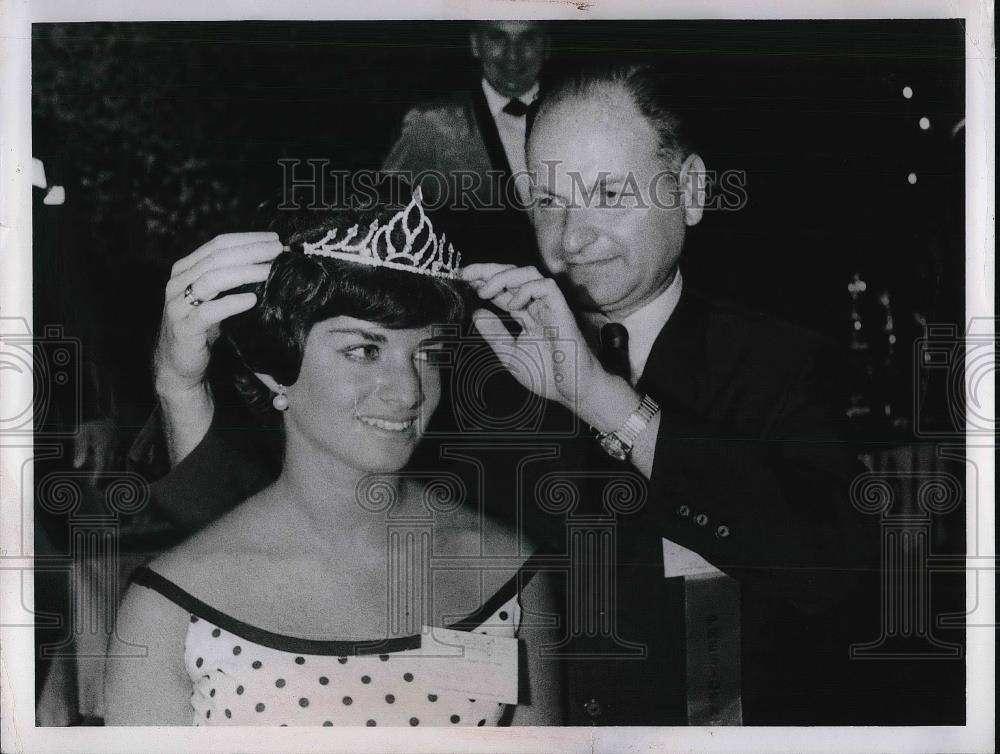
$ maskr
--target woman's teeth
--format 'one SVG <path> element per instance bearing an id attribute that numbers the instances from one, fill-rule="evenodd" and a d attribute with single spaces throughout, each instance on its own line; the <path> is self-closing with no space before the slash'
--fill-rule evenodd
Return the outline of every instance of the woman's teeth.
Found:
<path id="1" fill-rule="evenodd" d="M 414 422 L 413 419 L 402 421 L 391 421 L 383 419 L 371 417 L 365 417 L 359 416 L 358 419 L 362 422 L 369 425 L 383 430 L 394 431 L 404 431 L 412 426 Z"/>

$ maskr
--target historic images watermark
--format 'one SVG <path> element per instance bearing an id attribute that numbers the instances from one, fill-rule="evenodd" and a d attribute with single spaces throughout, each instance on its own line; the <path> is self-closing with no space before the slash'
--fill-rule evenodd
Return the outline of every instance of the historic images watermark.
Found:
<path id="1" fill-rule="evenodd" d="M 906 454 L 856 477 L 849 492 L 855 509 L 877 518 L 881 534 L 879 571 L 881 579 L 880 635 L 851 646 L 851 657 L 858 659 L 954 659 L 962 657 L 964 647 L 941 637 L 940 630 L 948 628 L 996 627 L 980 607 L 980 572 L 996 571 L 996 557 L 980 542 L 987 532 L 980 530 L 984 507 L 994 502 L 979 495 L 980 469 L 969 453 L 975 447 L 992 447 L 994 418 L 983 409 L 991 403 L 986 393 L 995 384 L 997 343 L 989 333 L 995 332 L 995 319 L 971 318 L 964 332 L 954 324 L 928 324 L 922 337 L 915 339 L 912 353 L 914 434 L 922 440 L 920 455 Z M 965 572 L 974 607 L 969 612 L 943 613 L 934 607 L 934 575 Z M 972 522 L 965 550 L 958 552 L 939 551 L 934 546 L 941 519 L 960 510 L 964 503 Z M 939 401 L 927 401 L 929 391 L 941 397 Z"/>
<path id="2" fill-rule="evenodd" d="M 641 180 L 634 175 L 603 171 L 586 179 L 575 171 L 567 172 L 569 184 L 555 191 L 559 162 L 543 161 L 544 169 L 537 174 L 529 171 L 510 174 L 494 170 L 484 173 L 471 170 L 380 171 L 368 170 L 347 171 L 331 167 L 331 160 L 324 158 L 289 158 L 278 160 L 282 175 L 282 198 L 278 208 L 285 210 L 355 208 L 386 201 L 378 190 L 386 176 L 400 179 L 395 189 L 400 195 L 388 198 L 391 207 L 403 208 L 409 201 L 402 196 L 403 184 L 422 187 L 424 207 L 429 210 L 502 211 L 514 205 L 533 211 L 552 207 L 570 209 L 676 209 L 683 206 L 676 171 L 660 170 L 650 178 Z M 695 177 L 697 197 L 705 211 L 740 211 L 748 205 L 747 171 L 729 169 L 721 172 L 708 170 Z M 526 197 L 517 186 L 529 186 Z"/>
<path id="3" fill-rule="evenodd" d="M 646 657 L 646 646 L 627 640 L 627 627 L 618 626 L 618 558 L 620 518 L 637 514 L 648 503 L 645 479 L 636 472 L 602 471 L 550 472 L 531 482 L 525 470 L 528 464 L 549 461 L 551 453 L 542 445 L 500 449 L 519 453 L 518 486 L 530 497 L 517 500 L 517 515 L 522 519 L 526 504 L 562 521 L 564 537 L 562 547 L 545 548 L 543 556 L 535 556 L 535 567 L 560 584 L 561 604 L 552 605 L 552 612 L 523 612 L 520 624 L 553 629 L 551 644 L 535 648 L 540 656 L 549 658 L 640 659 Z M 481 532 L 490 522 L 479 495 L 494 484 L 495 458 L 483 458 L 490 448 L 457 446 L 449 457 L 466 464 L 476 482 L 470 487 L 459 474 L 446 471 L 423 472 L 413 471 L 366 476 L 356 489 L 356 503 L 368 513 L 383 520 L 386 539 L 385 601 L 390 636 L 419 634 L 429 626 L 461 620 L 468 614 L 443 615 L 436 623 L 435 584 L 440 576 L 459 573 L 483 584 L 489 572 L 515 573 L 537 549 L 517 525 L 517 548 L 501 552 L 491 548 L 483 536 L 476 551 L 465 554 L 443 553 L 437 541 L 442 520 L 464 506 Z M 401 485 L 422 485 L 422 506 L 415 508 L 398 507 Z M 599 490 L 601 512 L 588 511 L 581 501 L 595 488 Z M 484 602 L 492 595 L 484 592 L 480 596 Z M 470 602 L 469 613 L 479 606 Z"/>
<path id="4" fill-rule="evenodd" d="M 491 347 L 479 336 L 470 331 L 464 332 L 456 325 L 442 325 L 434 327 L 434 336 L 445 344 L 435 360 L 444 392 L 443 404 L 447 406 L 453 421 L 451 426 L 443 427 L 429 421 L 424 422 L 428 437 L 459 440 L 488 439 L 492 442 L 548 439 L 575 436 L 581 427 L 575 411 L 561 409 L 537 394 L 552 377 L 548 374 L 549 354 L 562 372 L 575 375 L 578 367 L 579 345 L 575 339 L 561 337 L 556 329 L 549 328 L 539 337 L 532 338 L 523 333 L 518 336 L 518 350 L 512 354 L 507 366 L 501 364 Z M 510 390 L 507 386 L 515 379 L 525 386 L 525 390 Z"/>
<path id="5" fill-rule="evenodd" d="M 453 426 L 428 429 L 426 440 L 436 446 L 434 470 L 370 475 L 357 487 L 356 503 L 369 514 L 383 517 L 386 530 L 386 606 L 390 625 L 413 632 L 426 625 L 434 609 L 432 584 L 439 575 L 458 572 L 480 578 L 493 571 L 515 572 L 539 545 L 529 532 L 541 526 L 551 529 L 543 557 L 535 557 L 537 568 L 557 583 L 561 601 L 550 614 L 523 614 L 522 623 L 552 629 L 552 642 L 536 650 L 546 658 L 643 659 L 647 647 L 628 639 L 628 629 L 618 625 L 618 569 L 621 519 L 638 514 L 648 503 L 647 481 L 639 472 L 623 468 L 590 469 L 567 449 L 566 440 L 578 437 L 583 429 L 575 414 L 524 389 L 503 395 L 503 385 L 489 387 L 492 379 L 512 379 L 480 338 L 463 336 L 455 326 L 445 326 L 434 333 L 448 344 L 437 361 Z M 555 379 L 549 371 L 557 368 L 572 383 L 578 366 L 577 342 L 554 329 L 535 339 L 519 338 L 519 359 L 513 365 L 520 381 L 536 388 Z M 504 553 L 493 552 L 483 535 L 474 556 L 446 556 L 435 550 L 436 521 L 464 507 L 481 533 L 498 512 L 513 530 L 517 547 Z M 397 506 L 400 483 L 423 485 L 423 508 L 403 514 Z M 424 605 L 421 612 L 406 611 L 406 605 Z"/>
<path id="6" fill-rule="evenodd" d="M 22 448 L 31 452 L 20 466 L 19 505 L 6 511 L 17 532 L 18 550 L 0 553 L 0 571 L 59 575 L 72 580 L 75 590 L 66 615 L 37 610 L 24 578 L 20 579 L 21 598 L 15 617 L 5 619 L 5 624 L 48 629 L 54 638 L 35 647 L 41 658 L 91 658 L 103 661 L 108 638 L 112 635 L 122 584 L 120 544 L 123 524 L 145 513 L 150 503 L 149 482 L 133 471 L 80 469 L 73 467 L 70 446 L 80 433 L 84 415 L 85 345 L 79 338 L 67 336 L 64 324 L 42 324 L 34 332 L 26 318 L 0 317 L 0 365 L 9 394 L 24 397 L 23 405 L 7 404 L 0 420 L 0 444 L 6 449 Z M 41 550 L 28 522 L 41 516 L 65 521 L 67 543 L 56 551 Z M 143 647 L 135 650 L 144 656 Z"/>
<path id="7" fill-rule="evenodd" d="M 997 365 L 997 342 L 991 333 L 996 333 L 996 318 L 973 317 L 969 320 L 964 334 L 956 324 L 929 324 L 925 335 L 914 342 L 914 403 L 915 431 L 918 436 L 942 440 L 963 439 L 967 436 L 994 438 L 996 417 L 988 414 L 984 407 L 992 405 L 986 394 L 994 387 Z M 944 403 L 933 416 L 928 416 L 928 405 L 921 399 L 935 380 L 939 382 L 936 386 L 944 397 Z"/>
<path id="8" fill-rule="evenodd" d="M 82 419 L 83 345 L 79 338 L 68 336 L 62 324 L 45 325 L 36 335 L 26 318 L 18 317 L 0 317 L 0 364 L 10 392 L 30 399 L 23 404 L 6 409 L 0 419 L 0 434 L 6 438 L 25 437 L 59 439 L 73 436 Z M 20 381 L 28 389 L 18 391 L 9 386 Z"/>
<path id="9" fill-rule="evenodd" d="M 859 475 L 851 486 L 851 501 L 860 512 L 880 517 L 881 545 L 879 571 L 881 579 L 880 635 L 869 642 L 852 644 L 850 656 L 856 659 L 948 659 L 962 657 L 962 647 L 937 636 L 932 599 L 932 573 L 951 570 L 964 559 L 959 556 L 934 553 L 932 530 L 935 517 L 954 512 L 963 501 L 963 482 L 955 475 L 941 468 L 909 471 L 878 470 Z"/>

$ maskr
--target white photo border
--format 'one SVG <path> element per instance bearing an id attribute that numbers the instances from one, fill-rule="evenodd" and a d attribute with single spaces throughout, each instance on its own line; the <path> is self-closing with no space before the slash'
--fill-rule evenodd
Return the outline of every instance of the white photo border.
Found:
<path id="1" fill-rule="evenodd" d="M 21 485 L 31 490 L 31 442 L 0 443 L 3 506 L 0 521 L 0 732 L 5 750 L 21 752 L 292 752 L 494 752 L 683 752 L 780 751 L 850 752 L 993 751 L 995 724 L 995 507 L 968 507 L 967 608 L 990 621 L 986 627 L 970 626 L 967 635 L 967 725 L 962 727 L 796 728 L 581 728 L 477 729 L 466 731 L 366 729 L 36 728 L 34 722 L 32 630 L 24 625 L 29 608 L 21 604 L 21 593 L 32 594 L 31 542 L 20 542 L 20 531 L 32 532 L 31 522 L 11 521 L 31 514 L 31 505 L 20 511 Z M 0 8 L 0 94 L 0 318 L 31 317 L 31 207 L 30 200 L 31 112 L 31 24 L 62 21 L 257 20 L 469 19 L 478 18 L 614 19 L 963 18 L 966 24 L 966 319 L 981 317 L 982 336 L 995 337 L 995 191 L 995 53 L 992 3 L 959 1 L 790 2 L 778 0 L 643 2 L 635 0 L 482 0 L 324 2 L 301 0 L 204 3 L 200 0 L 109 0 L 93 2 L 6 0 Z M 967 481 L 979 501 L 995 501 L 995 444 L 970 435 L 967 439 L 970 470 Z M 16 390 L 0 390 L 0 412 L 31 400 Z M 977 407 L 978 416 L 996 416 L 993 403 Z M 993 392 L 976 392 L 990 402 Z M 14 388 L 31 384 L 21 379 Z"/>

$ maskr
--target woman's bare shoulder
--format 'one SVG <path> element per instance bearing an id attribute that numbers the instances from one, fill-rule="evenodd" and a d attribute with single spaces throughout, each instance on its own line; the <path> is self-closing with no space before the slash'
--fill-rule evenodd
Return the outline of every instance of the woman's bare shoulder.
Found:
<path id="1" fill-rule="evenodd" d="M 249 532 L 261 530 L 259 516 L 251 498 L 209 525 L 158 556 L 148 564 L 149 569 L 189 591 L 191 586 L 208 583 L 223 570 L 228 570 L 234 563 L 242 560 L 254 549 L 259 549 L 262 537 L 254 540 Z"/>

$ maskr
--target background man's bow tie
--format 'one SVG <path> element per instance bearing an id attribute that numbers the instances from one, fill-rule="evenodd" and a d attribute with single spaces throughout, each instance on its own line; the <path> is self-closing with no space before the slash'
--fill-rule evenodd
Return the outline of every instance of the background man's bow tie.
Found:
<path id="1" fill-rule="evenodd" d="M 524 117 L 528 111 L 528 105 L 519 99 L 513 97 L 503 108 L 503 112 L 507 113 L 515 117 Z"/>

